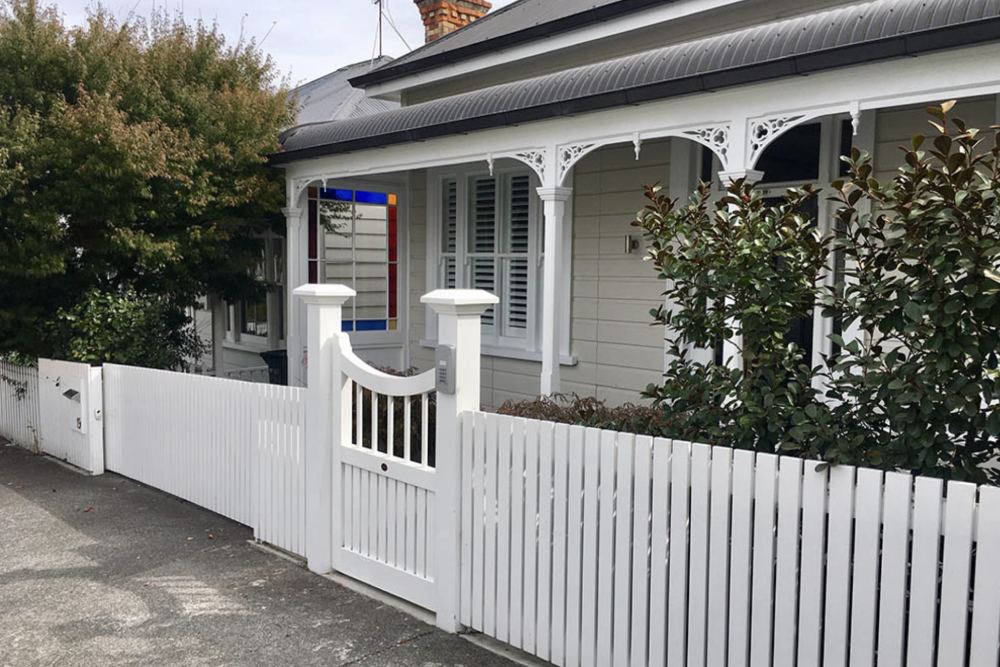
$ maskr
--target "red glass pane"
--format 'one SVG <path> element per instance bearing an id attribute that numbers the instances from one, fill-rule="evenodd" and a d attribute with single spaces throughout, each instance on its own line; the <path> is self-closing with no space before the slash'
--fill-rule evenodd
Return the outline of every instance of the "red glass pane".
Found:
<path id="1" fill-rule="evenodd" d="M 398 254 L 397 233 L 397 206 L 388 206 L 388 258 L 389 262 L 394 262 L 398 261 L 397 252 Z"/>
<path id="2" fill-rule="evenodd" d="M 308 216 L 308 255 L 307 259 L 311 260 L 318 259 L 318 201 L 309 201 Z"/>
<path id="3" fill-rule="evenodd" d="M 308 261 L 308 281 L 310 284 L 314 284 L 318 283 L 318 262 L 314 261 Z"/>
<path id="4" fill-rule="evenodd" d="M 388 267 L 388 302 L 389 318 L 393 318 L 397 317 L 397 296 L 398 292 L 397 285 L 397 264 L 390 264 Z"/>

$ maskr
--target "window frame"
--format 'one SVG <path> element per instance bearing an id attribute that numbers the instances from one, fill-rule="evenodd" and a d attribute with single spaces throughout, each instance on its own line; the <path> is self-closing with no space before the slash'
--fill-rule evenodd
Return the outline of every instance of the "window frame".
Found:
<path id="1" fill-rule="evenodd" d="M 325 188 L 396 194 L 397 236 L 397 326 L 395 330 L 354 330 L 347 332 L 353 346 L 360 349 L 405 347 L 408 338 L 409 312 L 409 243 L 408 239 L 410 190 L 407 180 L 398 180 L 339 179 L 326 184 Z M 327 285 L 325 251 L 325 241 L 322 230 L 317 229 L 317 257 L 311 257 L 308 249 L 309 219 L 307 208 L 305 225 L 306 256 L 304 260 L 307 276 L 309 262 L 316 262 L 317 282 Z M 304 195 L 307 207 L 311 200 L 307 190 Z M 310 187 L 324 187 L 314 183 Z M 349 319 L 345 310 L 344 319 Z"/>
<path id="2" fill-rule="evenodd" d="M 498 204 L 506 199 L 505 194 L 510 178 L 516 175 L 527 175 L 530 180 L 528 251 L 526 255 L 528 267 L 527 318 L 524 336 L 510 336 L 484 327 L 482 341 L 483 353 L 490 356 L 501 356 L 529 360 L 540 360 L 543 259 L 543 210 L 537 192 L 540 183 L 534 171 L 517 161 L 495 164 L 492 177 L 498 181 L 497 194 Z M 472 179 L 492 176 L 484 167 L 465 165 L 427 170 L 426 243 L 427 252 L 426 285 L 428 291 L 445 287 L 445 255 L 453 255 L 443 251 L 444 184 L 454 180 L 456 188 L 455 288 L 471 288 L 471 264 L 468 250 Z M 510 221 L 509 205 L 503 205 L 496 216 L 498 221 L 492 257 L 498 262 L 512 254 L 501 251 L 502 226 Z M 437 318 L 427 310 L 423 345 L 432 346 L 437 338 Z M 505 292 L 500 294 L 501 304 L 508 300 Z M 503 318 L 498 315 L 494 327 L 501 324 Z M 497 281 L 502 280 L 503 271 L 497 271 Z M 564 290 L 561 280 L 557 288 L 561 294 Z M 565 356 L 568 340 L 560 351 Z M 563 317 L 569 318 L 568 307 Z M 568 298 L 559 300 L 568 304 Z"/>

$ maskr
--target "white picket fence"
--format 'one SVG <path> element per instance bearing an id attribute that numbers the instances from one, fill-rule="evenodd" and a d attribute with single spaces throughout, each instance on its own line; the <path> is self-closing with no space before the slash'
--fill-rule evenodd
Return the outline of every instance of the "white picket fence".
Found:
<path id="1" fill-rule="evenodd" d="M 14 364 L 8 361 L 0 360 L 0 437 L 22 447 L 37 451 L 39 446 L 39 428 L 40 420 L 38 382 L 38 366 L 23 366 Z"/>
<path id="2" fill-rule="evenodd" d="M 423 298 L 437 313 L 441 346 L 435 373 L 405 378 L 384 375 L 357 358 L 341 328 L 341 306 L 354 292 L 329 284 L 295 290 L 308 306 L 309 390 L 112 365 L 104 366 L 105 467 L 254 527 L 255 537 L 305 557 L 311 570 L 327 573 L 331 568 L 435 611 L 439 627 L 454 632 L 464 625 L 560 666 L 855 667 L 997 667 L 1000 653 L 1000 489 L 810 461 L 479 412 L 480 313 L 496 299 L 476 290 L 440 290 Z M 30 370 L 1 366 L 0 427 L 24 439 L 38 423 L 37 388 Z M 26 398 L 10 398 L 26 382 Z"/>
<path id="3" fill-rule="evenodd" d="M 297 554 L 304 554 L 305 529 L 303 440 L 304 404 L 303 389 L 228 380 L 203 376 L 108 364 L 104 366 L 106 469 L 167 492 L 254 528 L 256 538 Z"/>
<path id="4" fill-rule="evenodd" d="M 830 468 L 798 459 L 467 411 L 462 416 L 461 619 L 465 625 L 559 665 L 673 665 L 814 667 L 997 665 L 1000 636 L 1000 489 L 844 466 Z"/>

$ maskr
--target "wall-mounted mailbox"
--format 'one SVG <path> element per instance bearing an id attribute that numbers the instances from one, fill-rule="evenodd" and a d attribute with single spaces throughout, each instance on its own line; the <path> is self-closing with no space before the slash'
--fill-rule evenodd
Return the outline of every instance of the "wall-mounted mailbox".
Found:
<path id="1" fill-rule="evenodd" d="M 455 367 L 456 353 L 454 345 L 439 345 L 436 349 L 435 360 L 436 388 L 439 393 L 451 394 L 455 393 L 455 379 L 456 371 Z"/>

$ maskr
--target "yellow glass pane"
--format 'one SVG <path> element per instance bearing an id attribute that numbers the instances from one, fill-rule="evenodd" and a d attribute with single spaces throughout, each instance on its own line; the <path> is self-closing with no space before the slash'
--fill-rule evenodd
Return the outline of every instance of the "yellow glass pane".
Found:
<path id="1" fill-rule="evenodd" d="M 397 320 L 392 319 L 388 321 L 388 329 L 392 331 L 396 330 L 397 328 Z"/>
<path id="2" fill-rule="evenodd" d="M 393 206 L 397 205 L 397 195 L 395 194 L 388 194 L 388 204 Z"/>

